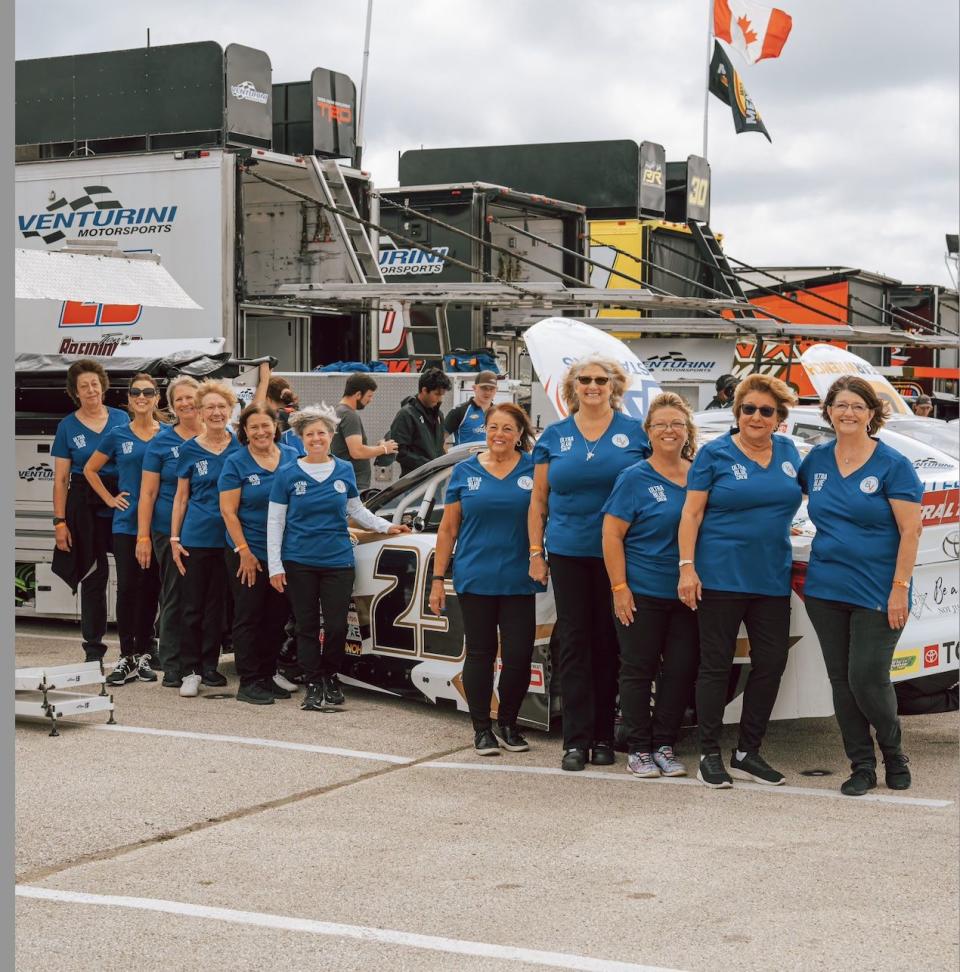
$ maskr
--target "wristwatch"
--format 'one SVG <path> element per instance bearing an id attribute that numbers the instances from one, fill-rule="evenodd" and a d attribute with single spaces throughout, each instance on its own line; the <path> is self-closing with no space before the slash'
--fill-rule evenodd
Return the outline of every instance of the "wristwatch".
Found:
<path id="1" fill-rule="evenodd" d="M 67 523 L 65 517 L 58 517 L 56 516 L 51 519 L 54 526 Z"/>

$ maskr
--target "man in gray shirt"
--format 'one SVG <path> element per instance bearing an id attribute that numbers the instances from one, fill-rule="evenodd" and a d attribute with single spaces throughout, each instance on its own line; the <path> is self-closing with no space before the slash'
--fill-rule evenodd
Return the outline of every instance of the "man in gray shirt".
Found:
<path id="1" fill-rule="evenodd" d="M 335 409 L 340 422 L 331 445 L 331 454 L 352 463 L 355 473 L 358 489 L 361 494 L 370 489 L 371 477 L 370 460 L 375 457 L 397 453 L 397 444 L 393 440 L 382 440 L 375 446 L 368 446 L 364 428 L 358 413 L 373 401 L 378 386 L 370 374 L 358 372 L 350 375 L 347 379 L 342 399 Z"/>

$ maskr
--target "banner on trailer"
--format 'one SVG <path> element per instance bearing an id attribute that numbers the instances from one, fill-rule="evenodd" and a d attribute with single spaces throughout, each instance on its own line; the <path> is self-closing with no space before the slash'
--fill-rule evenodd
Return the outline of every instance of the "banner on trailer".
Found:
<path id="1" fill-rule="evenodd" d="M 356 121 L 356 87 L 347 75 L 316 67 L 311 76 L 314 150 L 322 155 L 335 158 L 353 158 L 355 151 Z"/>
<path id="2" fill-rule="evenodd" d="M 231 141 L 244 141 L 248 139 L 264 147 L 270 147 L 272 138 L 272 69 L 269 56 L 263 51 L 238 44 L 229 44 L 224 52 L 226 81 L 225 100 L 226 130 Z"/>
<path id="3" fill-rule="evenodd" d="M 524 335 L 524 340 L 534 368 L 547 396 L 562 419 L 568 413 L 561 394 L 561 382 L 571 363 L 593 354 L 614 359 L 624 368 L 631 382 L 625 393 L 621 410 L 632 417 L 642 419 L 650 402 L 661 390 L 647 366 L 620 340 L 584 322 L 565 318 L 547 318 L 531 326 Z"/>
<path id="4" fill-rule="evenodd" d="M 666 204 L 666 192 L 665 151 L 662 145 L 645 141 L 640 144 L 639 151 L 640 180 L 639 205 L 641 216 L 664 218 Z"/>
<path id="5" fill-rule="evenodd" d="M 653 377 L 660 381 L 708 382 L 713 383 L 722 375 L 732 372 L 734 355 L 732 343 L 728 340 L 711 339 L 640 338 L 628 341 L 628 346 L 639 354 Z"/>
<path id="6" fill-rule="evenodd" d="M 872 364 L 846 350 L 827 344 L 815 344 L 802 353 L 801 361 L 819 397 L 824 399 L 830 387 L 837 378 L 843 375 L 855 375 L 864 379 L 870 384 L 881 399 L 889 404 L 894 414 L 913 414 L 905 401 L 885 377 L 877 372 Z"/>

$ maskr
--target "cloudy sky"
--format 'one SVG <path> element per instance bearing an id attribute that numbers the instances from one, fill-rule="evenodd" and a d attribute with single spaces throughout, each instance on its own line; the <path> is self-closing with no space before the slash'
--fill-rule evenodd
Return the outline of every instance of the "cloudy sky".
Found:
<path id="1" fill-rule="evenodd" d="M 931 0 L 905 5 L 887 0 L 784 0 L 794 28 L 781 57 L 748 66 L 730 53 L 772 136 L 772 146 L 760 134 L 735 135 L 728 108 L 711 96 L 708 152 L 713 174 L 711 223 L 731 255 L 757 265 L 845 265 L 876 271 L 912 283 L 953 284 L 944 263 L 944 234 L 958 230 L 958 5 L 955 0 Z M 379 186 L 396 185 L 398 152 L 411 148 L 624 138 L 660 142 L 671 161 L 701 152 L 709 0 L 374 0 L 364 162 Z M 162 4 L 140 0 L 17 0 L 16 57 L 31 58 L 144 46 L 148 26 L 153 45 L 202 40 L 242 43 L 268 51 L 275 82 L 306 80 L 317 65 L 339 70 L 360 82 L 366 0 L 272 0 L 167 0 Z"/>

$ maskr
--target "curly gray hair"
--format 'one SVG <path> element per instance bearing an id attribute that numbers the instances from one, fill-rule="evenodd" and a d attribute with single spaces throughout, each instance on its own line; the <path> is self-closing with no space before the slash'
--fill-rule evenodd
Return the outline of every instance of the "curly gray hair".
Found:
<path id="1" fill-rule="evenodd" d="M 289 424 L 297 435 L 302 439 L 306 428 L 319 421 L 324 423 L 330 432 L 331 436 L 335 434 L 340 421 L 334 408 L 324 403 L 311 405 L 293 413 L 290 417 Z"/>

